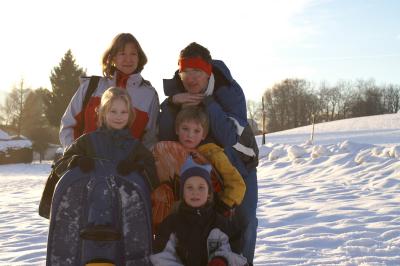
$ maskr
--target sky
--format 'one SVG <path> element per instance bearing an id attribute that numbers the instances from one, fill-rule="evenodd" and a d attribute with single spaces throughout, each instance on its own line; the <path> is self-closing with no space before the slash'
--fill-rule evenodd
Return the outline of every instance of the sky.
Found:
<path id="1" fill-rule="evenodd" d="M 67 50 L 71 49 L 77 64 L 87 70 L 87 75 L 101 75 L 101 56 L 116 34 L 129 31 L 139 40 L 149 60 L 142 73 L 157 89 L 160 100 L 164 99 L 162 78 L 171 78 L 177 67 L 177 61 L 180 50 L 194 40 L 209 49 L 213 58 L 225 61 L 234 77 L 242 86 L 247 98 L 258 101 L 265 90 L 286 78 L 303 78 L 316 83 L 323 81 L 333 84 L 339 80 L 374 79 L 379 84 L 391 83 L 400 84 L 400 18 L 398 14 L 400 2 L 396 0 L 285 0 L 279 1 L 271 0 L 259 1 L 223 0 L 183 1 L 179 0 L 163 1 L 148 0 L 144 1 L 124 0 L 107 1 L 49 0 L 14 0 L 1 2 L 0 30 L 2 58 L 3 62 L 0 66 L 0 97 L 5 97 L 5 92 L 9 91 L 23 79 L 25 86 L 34 89 L 40 87 L 51 88 L 49 77 L 53 68 L 58 65 Z"/>
<path id="2" fill-rule="evenodd" d="M 260 162 L 258 168 L 258 179 L 259 197 L 257 213 L 258 221 L 257 241 L 254 265 L 301 265 L 305 266 L 324 265 L 368 266 L 373 265 L 400 265 L 400 121 L 400 114 L 387 114 L 383 115 L 340 120 L 315 125 L 314 143 L 309 141 L 311 126 L 266 134 L 266 145 L 260 145 Z M 44 265 L 45 261 L 47 244 L 48 221 L 38 215 L 37 210 L 44 183 L 51 169 L 51 161 L 40 162 L 35 161 L 31 164 L 18 164 L 0 165 L 0 247 L 0 265 Z"/>

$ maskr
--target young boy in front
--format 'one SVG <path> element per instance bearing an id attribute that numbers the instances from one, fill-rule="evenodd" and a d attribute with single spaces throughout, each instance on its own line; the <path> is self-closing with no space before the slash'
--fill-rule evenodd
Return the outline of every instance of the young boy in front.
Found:
<path id="1" fill-rule="evenodd" d="M 180 175 L 180 195 L 182 199 L 178 207 L 178 211 L 170 215 L 162 222 L 156 235 L 153 249 L 155 254 L 150 257 L 151 261 L 155 266 L 159 265 L 222 266 L 234 265 L 235 266 L 241 266 L 246 265 L 247 261 L 244 257 L 231 251 L 229 243 L 229 236 L 235 233 L 234 220 L 229 220 L 217 213 L 213 207 L 213 192 L 210 173 L 212 166 L 208 164 L 204 165 L 198 164 L 189 156 L 182 168 Z"/>
<path id="2" fill-rule="evenodd" d="M 240 204 L 243 199 L 246 190 L 244 181 L 242 177 L 235 167 L 229 161 L 222 148 L 213 143 L 202 144 L 208 134 L 209 124 L 208 117 L 202 107 L 196 106 L 189 106 L 181 109 L 176 118 L 175 125 L 176 133 L 178 137 L 178 141 L 162 141 L 157 143 L 153 148 L 153 152 L 158 176 L 162 185 L 152 193 L 153 217 L 153 229 L 156 230 L 158 226 L 162 221 L 171 211 L 172 205 L 179 200 L 179 173 L 182 165 L 191 154 L 197 163 L 210 163 L 214 169 L 212 176 L 215 172 L 222 178 L 223 188 L 221 188 L 215 178 L 211 178 L 214 190 L 217 194 L 215 205 L 216 210 L 226 216 L 230 216 L 234 207 Z"/>

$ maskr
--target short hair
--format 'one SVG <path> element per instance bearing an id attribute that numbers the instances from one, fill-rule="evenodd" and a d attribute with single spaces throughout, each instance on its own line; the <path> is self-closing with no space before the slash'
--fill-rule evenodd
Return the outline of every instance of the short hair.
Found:
<path id="1" fill-rule="evenodd" d="M 127 127 L 131 127 L 132 124 L 135 119 L 136 115 L 132 107 L 131 103 L 131 99 L 126 89 L 121 88 L 117 87 L 110 87 L 110 88 L 106 90 L 103 94 L 101 98 L 100 106 L 97 108 L 98 122 L 98 127 L 101 127 L 104 123 L 105 125 L 105 118 L 106 114 L 110 109 L 113 101 L 117 99 L 119 99 L 123 100 L 126 104 L 128 109 L 129 115 L 128 120 Z"/>
<path id="2" fill-rule="evenodd" d="M 113 64 L 113 59 L 119 51 L 123 50 L 127 44 L 132 43 L 136 46 L 138 53 L 139 62 L 135 73 L 139 73 L 143 70 L 144 66 L 147 62 L 147 57 L 144 52 L 136 38 L 132 34 L 128 33 L 121 33 L 115 36 L 110 45 L 108 49 L 104 52 L 102 60 L 102 65 L 103 75 L 110 78 L 114 76 L 116 68 Z"/>
<path id="3" fill-rule="evenodd" d="M 184 122 L 192 121 L 201 125 L 204 131 L 204 134 L 207 135 L 209 130 L 209 121 L 208 116 L 204 109 L 205 108 L 203 108 L 199 106 L 189 106 L 185 107 L 182 107 L 182 108 L 179 112 L 176 117 L 175 123 L 175 127 L 177 130 L 179 126 Z"/>
<path id="4" fill-rule="evenodd" d="M 210 63 L 212 62 L 212 58 L 209 50 L 203 46 L 195 42 L 192 42 L 182 50 L 181 50 L 180 54 L 180 58 L 184 58 L 199 57 L 206 61 L 206 62 Z"/>

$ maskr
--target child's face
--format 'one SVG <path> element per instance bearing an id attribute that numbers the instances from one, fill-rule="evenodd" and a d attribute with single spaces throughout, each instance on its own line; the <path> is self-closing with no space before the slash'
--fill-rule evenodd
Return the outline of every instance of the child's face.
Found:
<path id="1" fill-rule="evenodd" d="M 197 176 L 193 176 L 188 178 L 184 184 L 183 193 L 183 198 L 186 204 L 192 207 L 200 207 L 204 205 L 207 201 L 208 197 L 208 185 L 205 179 L 201 177 Z"/>
<path id="2" fill-rule="evenodd" d="M 105 122 L 107 127 L 113 129 L 122 129 L 127 125 L 129 118 L 129 112 L 128 107 L 125 101 L 117 98 L 112 101 L 109 110 L 106 112 L 105 117 Z"/>
<path id="3" fill-rule="evenodd" d="M 192 121 L 183 121 L 178 127 L 176 131 L 177 136 L 178 134 L 179 142 L 186 148 L 190 148 L 188 149 L 196 148 L 205 137 L 204 134 L 204 130 L 200 123 Z"/>
<path id="4" fill-rule="evenodd" d="M 139 59 L 139 57 L 137 49 L 134 43 L 127 43 L 124 48 L 120 51 L 119 50 L 113 59 L 116 68 L 125 74 L 130 74 L 136 71 L 138 65 Z"/>

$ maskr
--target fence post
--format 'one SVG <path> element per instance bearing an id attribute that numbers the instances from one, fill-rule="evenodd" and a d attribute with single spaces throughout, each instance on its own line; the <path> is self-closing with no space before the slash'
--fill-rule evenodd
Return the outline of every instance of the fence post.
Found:
<path id="1" fill-rule="evenodd" d="M 263 134 L 262 139 L 262 145 L 266 144 L 265 143 L 265 117 L 264 102 L 264 95 L 262 95 L 262 136 Z"/>
<path id="2" fill-rule="evenodd" d="M 314 131 L 315 120 L 315 116 L 313 113 L 312 116 L 312 129 L 311 136 L 310 140 L 311 138 L 311 142 L 313 145 Z"/>

